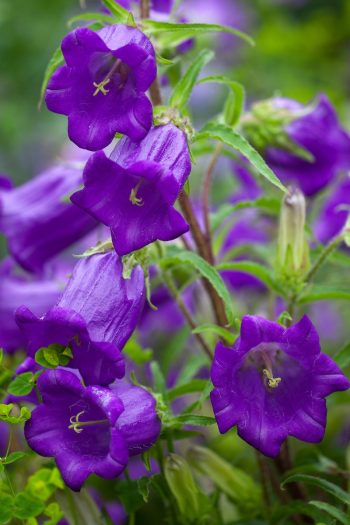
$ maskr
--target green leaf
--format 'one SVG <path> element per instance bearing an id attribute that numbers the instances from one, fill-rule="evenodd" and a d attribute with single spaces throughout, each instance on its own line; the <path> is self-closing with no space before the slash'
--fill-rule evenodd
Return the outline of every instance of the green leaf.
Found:
<path id="1" fill-rule="evenodd" d="M 30 372 L 26 372 L 16 376 L 14 380 L 9 384 L 8 388 L 8 392 L 13 395 L 18 396 L 25 396 L 31 392 L 34 386 L 34 375 Z"/>
<path id="2" fill-rule="evenodd" d="M 124 8 L 113 0 L 101 0 L 102 2 L 109 10 L 113 15 L 118 22 L 125 23 L 128 21 L 129 17 L 129 11 Z"/>
<path id="3" fill-rule="evenodd" d="M 64 58 L 60 47 L 55 50 L 55 51 L 48 64 L 45 71 L 43 80 L 40 92 L 40 96 L 38 104 L 38 108 L 40 109 L 43 101 L 48 82 L 50 78 L 55 71 L 59 67 L 64 64 Z"/>
<path id="4" fill-rule="evenodd" d="M 306 290 L 300 295 L 298 299 L 298 303 L 302 304 L 324 300 L 350 300 L 350 290 L 343 286 L 339 285 L 338 286 L 332 285 L 315 285 L 308 286 Z"/>
<path id="5" fill-rule="evenodd" d="M 221 271 L 225 270 L 229 270 L 240 271 L 247 273 L 256 277 L 262 282 L 269 288 L 275 292 L 281 294 L 282 290 L 273 278 L 271 269 L 264 266 L 258 263 L 251 261 L 237 261 L 235 262 L 229 262 L 220 264 L 216 266 L 217 270 Z"/>
<path id="6" fill-rule="evenodd" d="M 6 422 L 10 424 L 19 424 L 24 422 L 31 418 L 31 414 L 27 407 L 22 407 L 20 410 L 20 415 L 16 416 L 12 414 L 12 409 L 14 408 L 14 404 L 10 403 L 11 404 L 0 404 L 0 420 Z"/>
<path id="7" fill-rule="evenodd" d="M 9 522 L 13 515 L 13 500 L 12 496 L 5 494 L 0 494 L 0 524 L 10 523 Z"/>
<path id="8" fill-rule="evenodd" d="M 179 81 L 175 87 L 169 101 L 169 105 L 172 107 L 176 107 L 178 110 L 182 111 L 186 106 L 198 76 L 204 66 L 215 56 L 213 51 L 211 51 L 204 49 L 198 55 L 194 61 L 190 66 L 186 72 Z"/>
<path id="9" fill-rule="evenodd" d="M 167 395 L 166 382 L 163 374 L 157 361 L 152 361 L 150 365 L 151 371 L 153 377 L 154 387 L 155 392 L 161 393 L 164 397 L 165 399 Z"/>
<path id="10" fill-rule="evenodd" d="M 174 387 L 168 391 L 168 396 L 169 402 L 179 397 L 192 393 L 198 392 L 202 392 L 207 385 L 208 380 L 200 379 L 194 379 L 186 384 Z"/>
<path id="11" fill-rule="evenodd" d="M 4 353 L 4 349 L 2 348 L 0 348 L 0 365 L 2 364 Z"/>
<path id="12" fill-rule="evenodd" d="M 174 64 L 174 61 L 172 60 L 170 60 L 158 54 L 156 56 L 157 62 L 158 64 L 163 65 L 169 66 Z"/>
<path id="13" fill-rule="evenodd" d="M 128 341 L 123 349 L 123 353 L 127 355 L 132 361 L 138 365 L 142 365 L 152 360 L 153 354 L 153 350 L 149 348 L 144 349 L 138 344 L 136 340 L 132 338 Z"/>
<path id="14" fill-rule="evenodd" d="M 16 451 L 18 452 L 13 452 L 11 453 L 3 459 L 2 463 L 5 464 L 10 464 L 15 462 L 20 459 L 21 459 L 27 455 L 26 453 L 21 451 Z"/>
<path id="15" fill-rule="evenodd" d="M 38 350 L 35 355 L 35 361 L 45 368 L 55 368 L 58 366 L 66 366 L 70 360 L 73 356 L 72 351 L 70 347 L 58 344 L 52 344 L 47 347 L 43 347 Z"/>
<path id="16" fill-rule="evenodd" d="M 253 40 L 249 35 L 231 27 L 214 24 L 194 23 L 186 24 L 182 24 L 149 20 L 143 20 L 142 25 L 145 32 L 149 35 L 162 36 L 159 39 L 159 44 L 163 47 L 175 47 L 184 40 L 204 34 L 220 32 L 232 34 L 244 40 L 251 45 L 255 45 Z M 168 33 L 169 34 L 164 36 L 164 33 Z"/>
<path id="17" fill-rule="evenodd" d="M 228 126 L 235 126 L 239 120 L 241 115 L 244 108 L 245 91 L 243 86 L 239 83 L 228 78 L 224 76 L 209 76 L 199 80 L 197 84 L 207 83 L 211 82 L 216 83 L 223 84 L 230 88 L 230 96 L 225 106 L 224 112 L 225 122 Z"/>
<path id="18" fill-rule="evenodd" d="M 337 485 L 326 480 L 317 477 L 304 474 L 296 474 L 286 478 L 282 483 L 281 487 L 288 483 L 297 482 L 301 482 L 315 486 L 319 487 L 341 501 L 346 505 L 350 505 L 350 495 Z"/>
<path id="19" fill-rule="evenodd" d="M 82 258 L 89 257 L 96 254 L 106 253 L 114 250 L 113 244 L 111 239 L 110 238 L 104 241 L 98 241 L 95 246 L 91 247 L 86 250 L 81 254 L 74 254 L 73 256 L 77 258 Z"/>
<path id="20" fill-rule="evenodd" d="M 165 267 L 170 264 L 182 263 L 189 264 L 204 277 L 209 281 L 223 301 L 224 302 L 226 315 L 230 325 L 234 322 L 234 314 L 232 304 L 231 296 L 222 278 L 216 269 L 205 261 L 205 260 L 196 253 L 185 250 L 173 249 L 170 256 L 166 256 L 161 259 L 160 264 Z"/>
<path id="21" fill-rule="evenodd" d="M 198 326 L 193 330 L 192 331 L 193 334 L 205 333 L 210 332 L 208 333 L 213 333 L 225 340 L 225 341 L 228 345 L 232 345 L 235 339 L 236 339 L 236 335 L 231 333 L 230 331 L 226 329 L 215 324 L 206 323 Z"/>
<path id="22" fill-rule="evenodd" d="M 303 501 L 296 500 L 275 508 L 272 514 L 271 519 L 271 523 L 275 524 L 280 523 L 290 523 L 290 521 L 286 521 L 288 517 L 295 515 L 296 516 L 308 516 L 312 518 L 316 524 L 320 525 L 323 524 L 331 525 L 331 520 L 327 520 L 327 516 L 325 515 L 316 508 Z"/>
<path id="23" fill-rule="evenodd" d="M 203 426 L 210 426 L 215 424 L 216 422 L 215 418 L 207 416 L 196 415 L 192 414 L 181 414 L 183 415 L 176 416 L 169 421 L 169 426 L 174 427 L 180 427 L 184 425 Z"/>
<path id="24" fill-rule="evenodd" d="M 326 512 L 331 516 L 337 520 L 345 525 L 350 525 L 350 517 L 346 515 L 343 511 L 328 503 L 321 501 L 314 500 L 309 502 L 309 504 L 314 506 L 319 509 Z"/>
<path id="25" fill-rule="evenodd" d="M 45 521 L 44 524 L 47 525 L 56 525 L 64 516 L 64 514 L 57 503 L 56 502 L 52 502 L 45 508 L 44 512 L 45 516 L 49 517 L 50 519 Z"/>
<path id="26" fill-rule="evenodd" d="M 335 362 L 336 362 L 341 369 L 343 369 L 347 368 L 350 364 L 350 342 L 349 342 L 344 346 L 340 349 L 340 350 L 334 357 Z"/>
<path id="27" fill-rule="evenodd" d="M 64 485 L 61 477 L 57 468 L 49 469 L 51 468 L 42 468 L 29 477 L 26 487 L 26 492 L 33 496 L 38 498 L 44 502 L 49 499 L 56 490 L 57 489 L 63 489 Z"/>
<path id="28" fill-rule="evenodd" d="M 15 498 L 14 502 L 15 506 L 14 511 L 14 516 L 21 519 L 24 519 L 37 516 L 42 513 L 45 507 L 43 502 L 31 495 L 26 492 L 19 492 Z"/>
<path id="29" fill-rule="evenodd" d="M 209 138 L 217 140 L 231 147 L 240 153 L 246 158 L 247 158 L 257 171 L 267 180 L 272 184 L 284 192 L 288 191 L 269 167 L 261 156 L 245 138 L 232 128 L 219 123 L 210 123 L 203 128 L 196 137 L 196 141 L 203 138 Z"/>
<path id="30" fill-rule="evenodd" d="M 90 12 L 88 13 L 83 13 L 73 17 L 69 19 L 67 23 L 68 27 L 70 27 L 76 23 L 76 22 L 87 21 L 97 21 L 102 23 L 111 24 L 115 23 L 116 22 L 115 18 L 101 12 L 100 13 L 96 12 Z"/>
<path id="31" fill-rule="evenodd" d="M 271 197 L 261 197 L 255 200 L 249 200 L 241 201 L 233 205 L 225 205 L 220 207 L 216 212 L 211 214 L 211 218 L 210 220 L 212 227 L 213 231 L 220 227 L 225 219 L 236 212 L 242 209 L 256 208 L 269 215 L 278 216 L 280 211 L 280 199 L 275 198 Z"/>

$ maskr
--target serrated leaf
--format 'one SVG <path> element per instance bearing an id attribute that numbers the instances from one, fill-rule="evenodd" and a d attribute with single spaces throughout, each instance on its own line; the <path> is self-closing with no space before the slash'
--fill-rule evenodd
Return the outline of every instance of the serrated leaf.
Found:
<path id="1" fill-rule="evenodd" d="M 196 139 L 209 138 L 222 142 L 242 154 L 254 167 L 260 175 L 261 175 L 272 184 L 284 192 L 288 191 L 269 167 L 261 156 L 246 139 L 235 130 L 223 124 L 217 123 L 211 123 L 207 125 L 197 134 Z"/>
<path id="2" fill-rule="evenodd" d="M 13 497 L 9 495 L 4 494 L 0 494 L 0 524 L 10 523 L 9 522 L 13 515 Z"/>
<path id="3" fill-rule="evenodd" d="M 8 392 L 13 395 L 18 396 L 24 396 L 29 394 L 32 390 L 34 386 L 34 375 L 30 372 L 26 372 L 16 376 L 14 380 L 9 384 L 8 388 Z"/>
<path id="4" fill-rule="evenodd" d="M 314 506 L 320 510 L 324 511 L 344 525 L 350 525 L 350 517 L 345 514 L 342 510 L 328 503 L 321 501 L 314 500 L 309 502 L 309 506 L 310 505 Z"/>
<path id="5" fill-rule="evenodd" d="M 239 83 L 228 78 L 224 76 L 209 76 L 199 80 L 196 84 L 209 83 L 217 83 L 225 85 L 230 88 L 231 97 L 229 97 L 224 110 L 225 123 L 229 126 L 235 126 L 238 122 L 244 108 L 245 91 L 243 86 Z"/>
<path id="6" fill-rule="evenodd" d="M 350 290 L 343 286 L 329 285 L 315 285 L 308 286 L 306 290 L 300 295 L 298 299 L 298 303 L 302 304 L 319 301 L 326 300 L 350 300 Z"/>
<path id="7" fill-rule="evenodd" d="M 128 21 L 129 17 L 129 11 L 124 8 L 119 4 L 113 0 L 101 0 L 104 5 L 108 8 L 115 18 L 115 20 L 122 23 L 126 23 Z"/>
<path id="8" fill-rule="evenodd" d="M 217 422 L 214 417 L 205 416 L 190 414 L 181 414 L 183 415 L 176 416 L 169 421 L 169 426 L 173 427 L 180 427 L 184 425 L 201 426 L 209 426 L 213 425 Z"/>
<path id="9" fill-rule="evenodd" d="M 281 486 L 282 487 L 286 484 L 294 482 L 300 482 L 312 485 L 320 488 L 326 492 L 330 494 L 347 505 L 350 505 L 350 495 L 337 485 L 321 478 L 304 474 L 296 474 L 286 478 L 282 483 Z"/>
<path id="10" fill-rule="evenodd" d="M 142 25 L 145 32 L 149 35 L 161 36 L 158 40 L 160 45 L 163 47 L 176 47 L 177 45 L 185 40 L 204 34 L 220 32 L 232 34 L 244 40 L 251 45 L 255 45 L 253 40 L 249 35 L 231 27 L 214 24 L 197 23 L 183 24 L 150 20 L 143 20 Z"/>
<path id="11" fill-rule="evenodd" d="M 170 264 L 183 263 L 189 264 L 204 277 L 209 281 L 225 304 L 225 310 L 228 321 L 230 325 L 233 323 L 234 317 L 231 296 L 222 278 L 216 269 L 205 261 L 205 260 L 196 253 L 185 250 L 176 250 L 178 249 L 172 251 L 171 255 L 163 257 L 160 262 L 161 266 L 166 266 Z"/>
<path id="12" fill-rule="evenodd" d="M 273 278 L 271 269 L 264 266 L 258 263 L 251 261 L 237 261 L 233 262 L 229 262 L 220 264 L 215 267 L 219 271 L 229 270 L 236 271 L 241 271 L 247 273 L 256 277 L 262 282 L 269 288 L 275 292 L 281 294 L 282 291 L 277 282 Z"/>
<path id="13" fill-rule="evenodd" d="M 76 22 L 89 21 L 97 21 L 102 23 L 111 24 L 115 23 L 116 21 L 115 17 L 112 17 L 108 15 L 101 12 L 89 12 L 87 13 L 83 13 L 75 16 L 69 19 L 67 23 L 68 27 L 70 27 L 76 23 Z"/>
<path id="14" fill-rule="evenodd" d="M 192 393 L 198 392 L 202 392 L 207 385 L 208 380 L 200 379 L 194 379 L 185 384 L 181 385 L 173 388 L 168 391 L 168 396 L 169 402 L 179 397 Z"/>
<path id="15" fill-rule="evenodd" d="M 10 424 L 19 424 L 24 422 L 31 418 L 31 414 L 27 407 L 22 407 L 18 416 L 12 415 L 12 411 L 15 405 L 11 403 L 9 404 L 0 404 L 0 420 Z"/>
<path id="16" fill-rule="evenodd" d="M 197 56 L 175 87 L 169 100 L 169 105 L 176 108 L 181 112 L 185 107 L 189 99 L 199 74 L 205 65 L 215 56 L 213 51 L 204 49 Z"/>
<path id="17" fill-rule="evenodd" d="M 192 331 L 193 334 L 208 333 L 213 333 L 225 340 L 225 341 L 229 346 L 233 344 L 233 343 L 236 338 L 235 334 L 233 334 L 228 330 L 215 324 L 206 323 L 198 326 L 193 330 Z"/>
<path id="18" fill-rule="evenodd" d="M 64 58 L 60 47 L 55 50 L 55 51 L 50 60 L 46 68 L 44 75 L 43 81 L 41 87 L 39 100 L 38 107 L 40 110 L 45 93 L 49 80 L 52 75 L 60 66 L 64 64 Z"/>
<path id="19" fill-rule="evenodd" d="M 5 464 L 10 464 L 15 462 L 20 459 L 21 459 L 27 455 L 26 453 L 21 451 L 16 451 L 18 452 L 13 452 L 11 453 L 3 459 L 2 463 Z"/>
<path id="20" fill-rule="evenodd" d="M 42 513 L 45 507 L 43 502 L 31 495 L 26 492 L 21 492 L 16 495 L 14 502 L 14 510 L 13 512 L 14 516 L 20 519 L 24 519 L 37 516 Z"/>

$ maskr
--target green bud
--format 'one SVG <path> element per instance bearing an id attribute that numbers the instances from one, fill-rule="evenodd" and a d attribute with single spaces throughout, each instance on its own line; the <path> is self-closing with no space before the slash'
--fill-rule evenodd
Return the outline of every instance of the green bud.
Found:
<path id="1" fill-rule="evenodd" d="M 305 228 L 306 203 L 303 193 L 298 189 L 290 187 L 288 192 L 283 199 L 281 209 L 278 242 L 276 268 L 277 273 L 282 280 L 297 283 L 309 267 L 309 248 L 306 239 Z"/>
<path id="2" fill-rule="evenodd" d="M 245 512 L 254 512 L 262 506 L 262 497 L 260 488 L 256 482 L 247 474 L 242 470 L 232 465 L 211 450 L 207 448 L 199 446 L 195 446 L 188 451 L 188 458 L 191 464 L 200 472 L 210 479 L 230 498 L 235 502 L 238 508 Z"/>
<path id="3" fill-rule="evenodd" d="M 258 150 L 263 153 L 266 148 L 273 147 L 285 150 L 307 161 L 312 162 L 314 161 L 313 155 L 298 144 L 293 141 L 286 131 L 286 127 L 293 121 L 309 113 L 312 109 L 312 106 L 303 108 L 298 111 L 283 107 L 279 107 L 274 101 L 274 99 L 270 99 L 258 102 L 253 105 L 250 112 L 246 113 L 241 120 L 241 125 L 245 135 L 253 146 Z"/>
<path id="4" fill-rule="evenodd" d="M 181 514 L 190 522 L 196 519 L 201 514 L 200 497 L 200 490 L 194 479 L 189 466 L 186 460 L 177 454 L 170 454 L 165 461 L 164 471 L 167 482 L 172 493 L 175 498 Z"/>

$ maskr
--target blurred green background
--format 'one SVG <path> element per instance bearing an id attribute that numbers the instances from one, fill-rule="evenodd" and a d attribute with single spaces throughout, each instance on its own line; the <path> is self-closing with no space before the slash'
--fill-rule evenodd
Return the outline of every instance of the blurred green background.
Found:
<path id="1" fill-rule="evenodd" d="M 279 93 L 307 103 L 318 91 L 326 92 L 337 107 L 345 124 L 350 116 L 348 98 L 350 87 L 350 4 L 349 0 L 231 0 L 233 10 L 239 3 L 240 9 L 247 10 L 249 23 L 246 29 L 257 41 L 255 49 L 245 45 L 235 46 L 232 52 L 234 63 L 230 74 L 246 86 L 249 99 L 268 97 Z M 37 109 L 40 87 L 46 64 L 67 30 L 67 19 L 81 11 L 79 0 L 0 0 L 0 62 L 1 66 L 0 91 L 0 172 L 8 174 L 17 183 L 32 176 L 49 163 L 58 153 L 66 139 L 66 119 L 48 112 L 44 106 L 39 113 Z M 98 2 L 86 0 L 86 8 L 96 10 Z M 184 12 L 188 0 L 183 0 Z"/>

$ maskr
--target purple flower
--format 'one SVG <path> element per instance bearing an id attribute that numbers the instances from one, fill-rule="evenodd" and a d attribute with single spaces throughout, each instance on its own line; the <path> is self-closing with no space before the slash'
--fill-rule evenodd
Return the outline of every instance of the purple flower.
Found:
<path id="1" fill-rule="evenodd" d="M 124 361 L 120 353 L 123 347 L 135 328 L 144 305 L 144 279 L 142 270 L 139 266 L 134 269 L 130 279 L 124 279 L 122 275 L 122 264 L 115 253 L 95 255 L 81 260 L 76 266 L 72 276 L 60 300 L 43 317 L 38 318 L 26 307 L 19 308 L 16 313 L 16 320 L 27 342 L 28 355 L 33 357 L 38 349 L 53 344 L 70 346 L 73 356 L 68 366 L 79 370 L 86 384 L 108 384 L 124 375 Z"/>
<path id="2" fill-rule="evenodd" d="M 325 397 L 333 392 L 349 389 L 350 383 L 330 357 L 321 352 L 318 333 L 306 315 L 295 325 L 287 329 L 277 323 L 254 316 L 244 316 L 242 322 L 240 336 L 232 348 L 227 348 L 221 342 L 217 345 L 211 373 L 214 389 L 211 394 L 211 401 L 220 432 L 224 433 L 236 425 L 240 437 L 267 456 L 277 456 L 283 442 L 289 435 L 306 442 L 317 443 L 323 439 L 327 414 Z"/>
<path id="3" fill-rule="evenodd" d="M 112 25 L 95 32 L 87 28 L 79 28 L 68 34 L 62 41 L 62 50 L 66 64 L 56 70 L 49 81 L 45 99 L 48 107 L 51 111 L 68 116 L 68 132 L 70 139 L 80 147 L 94 151 L 106 147 L 113 139 L 116 132 L 125 134 L 135 141 L 145 137 L 152 124 L 152 106 L 145 93 L 156 77 L 156 65 L 154 48 L 148 38 L 137 28 L 121 25 Z"/>
<path id="4" fill-rule="evenodd" d="M 53 167 L 21 186 L 12 190 L 0 191 L 0 231 L 7 237 L 9 252 L 23 268 L 29 271 L 38 271 L 42 269 L 45 262 L 75 242 L 94 228 L 97 224 L 88 214 L 84 213 L 69 202 L 64 202 L 71 192 L 78 188 L 82 181 L 82 168 L 75 163 L 67 163 Z"/>
<path id="5" fill-rule="evenodd" d="M 55 273 L 53 277 L 49 276 L 37 276 L 26 274 L 19 272 L 14 262 L 9 257 L 0 263 L 0 323 L 1 327 L 0 334 L 0 347 L 4 348 L 8 353 L 24 347 L 25 341 L 15 321 L 15 312 L 18 307 L 24 304 L 28 305 L 36 315 L 43 315 L 50 307 L 56 303 L 63 291 L 63 281 L 58 273 Z"/>
<path id="6" fill-rule="evenodd" d="M 112 479 L 120 475 L 126 467 L 130 456 L 147 450 L 157 440 L 160 430 L 160 423 L 156 414 L 154 398 L 144 389 L 130 385 L 114 391 L 110 389 L 96 386 L 84 387 L 77 376 L 65 370 L 59 369 L 44 372 L 38 379 L 38 386 L 44 402 L 32 412 L 32 416 L 25 426 L 25 436 L 30 447 L 39 454 L 46 457 L 54 457 L 66 484 L 73 490 L 79 491 L 88 476 L 94 473 L 106 479 Z"/>
<path id="7" fill-rule="evenodd" d="M 253 210 L 247 210 L 240 214 L 240 218 L 230 229 L 222 244 L 221 256 L 225 256 L 226 259 L 236 261 L 247 260 L 252 260 L 252 257 L 247 248 L 243 254 L 240 248 L 250 244 L 252 247 L 266 244 L 269 240 L 268 230 L 269 226 L 267 219 L 257 215 Z M 259 279 L 242 271 L 234 270 L 225 270 L 220 273 L 225 281 L 232 289 L 237 290 L 249 287 L 254 288 L 258 291 L 265 290 L 265 287 Z M 241 252 L 238 254 L 233 254 L 229 258 L 229 254 L 232 250 Z"/>
<path id="8" fill-rule="evenodd" d="M 313 155 L 314 161 L 307 161 L 285 150 L 270 147 L 266 151 L 266 160 L 282 181 L 288 183 L 297 183 L 307 196 L 312 196 L 332 181 L 339 171 L 350 168 L 350 137 L 341 126 L 334 109 L 326 96 L 321 95 L 311 111 L 303 116 L 297 115 L 306 108 L 292 100 L 278 98 L 273 101 L 275 107 L 288 110 L 296 115 L 296 119 L 286 126 L 285 130 L 292 141 L 301 146 Z"/>
<path id="9" fill-rule="evenodd" d="M 144 140 L 135 144 L 125 137 L 117 144 L 109 159 L 103 152 L 95 152 L 89 160 L 84 171 L 84 189 L 72 195 L 71 199 L 73 203 L 87 211 L 104 224 L 111 228 L 114 247 L 119 256 L 139 249 L 158 239 L 165 241 L 175 239 L 188 230 L 188 225 L 177 210 L 173 206 L 191 170 L 191 166 L 186 137 L 175 125 L 169 124 L 164 126 L 153 127 Z"/>
<path id="10" fill-rule="evenodd" d="M 345 225 L 350 211 L 350 178 L 348 177 L 344 179 L 333 188 L 330 194 L 326 198 L 320 213 L 314 226 L 317 239 L 321 242 L 325 244 L 338 234 L 339 234 Z"/>

